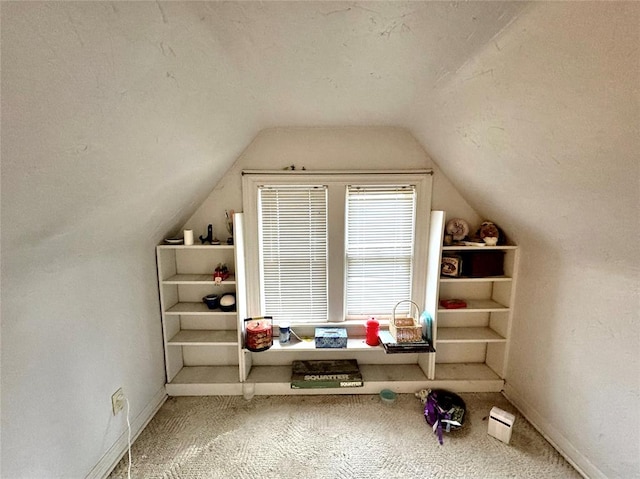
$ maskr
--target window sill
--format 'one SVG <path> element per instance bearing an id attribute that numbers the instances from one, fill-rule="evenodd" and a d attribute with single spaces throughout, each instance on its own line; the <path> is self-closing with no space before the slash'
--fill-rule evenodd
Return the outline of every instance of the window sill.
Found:
<path id="1" fill-rule="evenodd" d="M 342 326 L 346 327 L 353 326 L 362 326 L 366 325 L 368 318 L 366 319 L 355 319 L 340 321 L 316 322 L 290 322 L 292 327 L 298 326 L 302 327 L 306 326 L 311 327 L 338 327 Z M 380 319 L 376 318 L 381 325 L 388 325 L 389 321 L 388 319 Z M 280 321 L 274 319 L 274 325 L 277 325 Z"/>
<path id="2" fill-rule="evenodd" d="M 267 350 L 260 352 L 262 354 L 272 352 L 299 352 L 303 351 L 308 352 L 332 353 L 344 351 L 385 351 L 381 345 L 371 346 L 367 345 L 364 336 L 359 336 L 349 337 L 347 341 L 347 348 L 316 348 L 314 339 L 313 337 L 301 336 L 303 340 L 301 341 L 292 336 L 289 343 L 281 344 L 276 336 L 271 347 Z"/>
<path id="3" fill-rule="evenodd" d="M 315 335 L 315 328 L 343 328 L 347 329 L 347 334 L 348 338 L 357 338 L 364 339 L 366 332 L 366 319 L 360 320 L 349 320 L 341 321 L 316 323 L 294 322 L 291 323 L 291 330 L 301 338 L 313 338 Z M 380 319 L 379 323 L 382 330 L 388 329 L 389 325 L 389 319 Z M 277 335 L 279 331 L 278 325 L 279 321 L 274 321 L 274 334 Z"/>

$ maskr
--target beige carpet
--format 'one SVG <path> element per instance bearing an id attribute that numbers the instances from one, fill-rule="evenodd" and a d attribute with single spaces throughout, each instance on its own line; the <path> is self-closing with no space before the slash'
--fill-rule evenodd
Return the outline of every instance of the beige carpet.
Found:
<path id="1" fill-rule="evenodd" d="M 257 396 L 248 402 L 241 397 L 181 397 L 168 400 L 133 445 L 132 478 L 194 479 L 199 478 L 436 478 L 577 478 L 581 477 L 500 394 L 494 393 L 462 394 L 468 409 L 464 428 L 446 435 L 442 447 L 424 420 L 421 403 L 412 395 L 403 393 L 393 405 L 382 404 L 377 395 L 324 396 Z M 511 443 L 507 445 L 487 435 L 488 414 L 493 405 L 516 414 Z M 127 455 L 109 477 L 127 478 Z"/>

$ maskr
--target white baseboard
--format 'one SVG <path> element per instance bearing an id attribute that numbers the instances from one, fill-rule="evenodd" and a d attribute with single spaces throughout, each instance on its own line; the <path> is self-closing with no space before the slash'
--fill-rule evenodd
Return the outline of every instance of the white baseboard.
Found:
<path id="1" fill-rule="evenodd" d="M 607 479 L 605 475 L 567 440 L 550 422 L 546 420 L 510 385 L 506 383 L 504 389 L 503 394 L 553 447 L 586 479 Z"/>
<path id="2" fill-rule="evenodd" d="M 107 477 L 128 451 L 128 432 L 126 429 L 123 433 L 94 467 L 86 477 L 86 479 L 103 479 Z M 138 416 L 131 421 L 131 438 L 132 444 L 149 422 L 167 399 L 167 394 L 164 386 L 157 391 L 152 399 Z"/>

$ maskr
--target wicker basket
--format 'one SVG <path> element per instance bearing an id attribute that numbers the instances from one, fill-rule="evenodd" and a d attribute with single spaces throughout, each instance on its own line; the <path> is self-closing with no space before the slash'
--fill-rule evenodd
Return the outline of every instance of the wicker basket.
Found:
<path id="1" fill-rule="evenodd" d="M 389 326 L 389 331 L 397 343 L 419 342 L 423 342 L 422 331 L 422 326 L 419 319 L 420 311 L 418 305 L 414 302 L 410 300 L 401 300 L 394 306 L 393 313 Z M 396 309 L 400 303 L 409 302 L 415 307 L 416 313 L 415 317 L 396 318 Z"/>

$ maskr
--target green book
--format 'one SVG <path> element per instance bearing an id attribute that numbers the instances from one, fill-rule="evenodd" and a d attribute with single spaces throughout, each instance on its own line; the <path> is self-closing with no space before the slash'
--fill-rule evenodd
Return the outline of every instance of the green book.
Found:
<path id="1" fill-rule="evenodd" d="M 357 360 L 309 360 L 305 361 L 292 361 L 291 389 L 311 388 L 336 388 L 359 387 L 363 386 L 362 376 L 358 365 Z"/>

